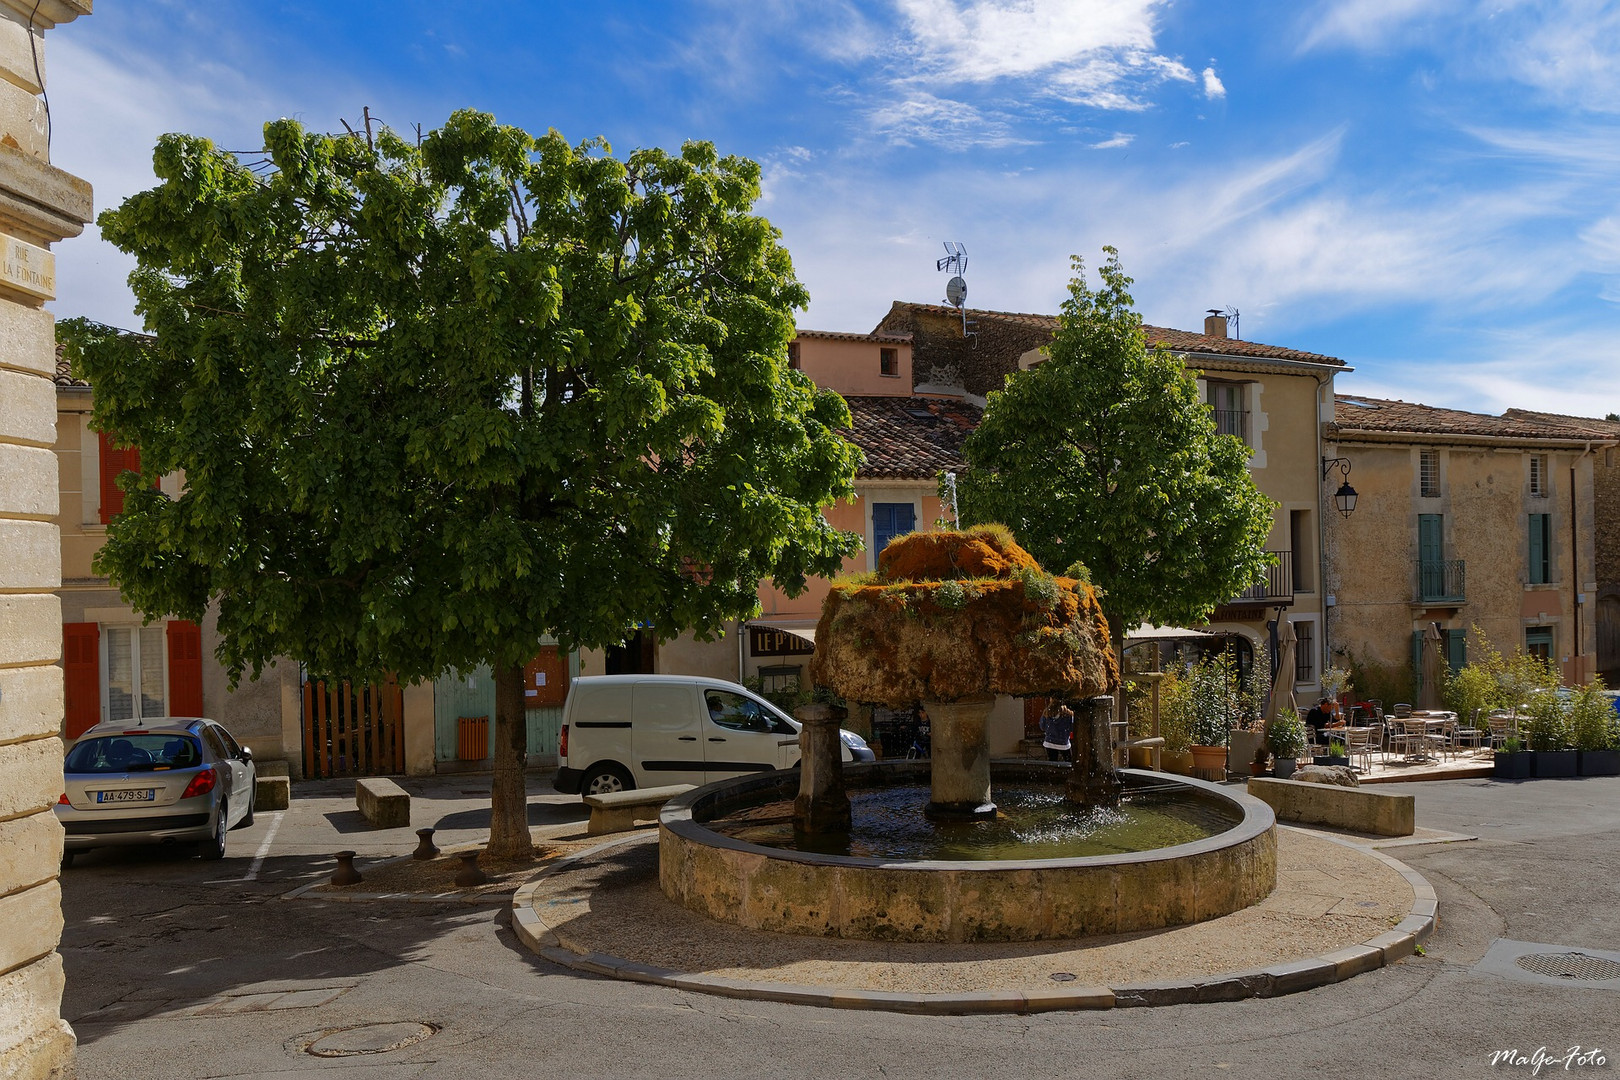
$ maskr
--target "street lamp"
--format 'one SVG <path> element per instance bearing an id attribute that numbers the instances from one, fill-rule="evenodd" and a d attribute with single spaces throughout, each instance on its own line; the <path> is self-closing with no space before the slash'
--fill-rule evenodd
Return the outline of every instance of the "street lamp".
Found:
<path id="1" fill-rule="evenodd" d="M 1355 509 L 1358 493 L 1348 482 L 1348 476 L 1351 470 L 1351 461 L 1346 458 L 1337 458 L 1329 459 L 1323 458 L 1322 463 L 1322 479 L 1326 480 L 1330 471 L 1336 467 L 1341 471 L 1343 481 L 1333 497 L 1336 508 L 1345 517 L 1350 516 Z"/>

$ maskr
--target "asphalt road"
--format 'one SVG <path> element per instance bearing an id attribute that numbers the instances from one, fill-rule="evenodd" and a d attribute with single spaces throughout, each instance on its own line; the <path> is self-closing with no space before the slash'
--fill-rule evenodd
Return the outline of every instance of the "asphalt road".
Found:
<path id="1" fill-rule="evenodd" d="M 1601 1050 L 1605 1066 L 1546 1064 L 1539 1074 L 1611 1076 L 1620 1070 L 1620 978 L 1609 989 L 1539 984 L 1474 969 L 1497 938 L 1620 952 L 1620 777 L 1508 783 L 1472 779 L 1384 788 L 1416 794 L 1419 825 L 1477 835 L 1476 842 L 1399 847 L 1388 852 L 1426 874 L 1440 896 L 1440 925 L 1424 954 L 1340 984 L 1282 998 L 1219 1004 L 1026 1016 L 922 1017 L 737 1001 L 581 975 L 542 962 L 516 943 L 504 907 L 283 901 L 285 892 L 330 873 L 330 851 L 346 846 L 367 854 L 404 854 L 416 842 L 409 830 L 370 831 L 355 813 L 349 783 L 299 784 L 293 809 L 232 834 L 226 860 L 208 864 L 172 851 L 108 851 L 83 856 L 64 876 L 66 994 L 63 1011 L 79 1035 L 79 1071 L 86 1080 L 239 1076 L 382 1080 L 424 1077 L 1017 1077 L 1342 1076 L 1532 1076 L 1532 1066 L 1491 1063 L 1498 1050 L 1562 1057 L 1570 1046 Z M 413 827 L 437 826 L 441 843 L 476 840 L 487 827 L 487 775 L 413 780 Z M 375 1042 L 426 1035 L 398 1050 L 322 1058 L 305 1047 L 364 1048 L 362 1025 L 395 1024 Z M 537 794 L 530 806 L 534 824 L 582 819 L 577 798 Z"/>

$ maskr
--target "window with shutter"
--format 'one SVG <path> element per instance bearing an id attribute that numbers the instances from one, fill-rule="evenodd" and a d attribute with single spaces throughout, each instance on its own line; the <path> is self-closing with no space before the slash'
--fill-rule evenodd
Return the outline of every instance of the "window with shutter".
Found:
<path id="1" fill-rule="evenodd" d="M 169 702 L 169 715 L 180 717 L 203 717 L 200 627 L 188 621 L 176 620 L 167 623 L 165 628 L 168 648 Z"/>
<path id="2" fill-rule="evenodd" d="M 879 554 L 894 537 L 906 534 L 915 530 L 915 509 L 912 503 L 873 503 L 873 541 L 871 551 L 871 566 L 875 570 Z"/>
<path id="3" fill-rule="evenodd" d="M 76 738 L 100 721 L 100 631 L 97 623 L 67 623 L 63 625 L 64 640 L 63 655 L 65 710 L 64 736 L 69 739 Z"/>
<path id="4" fill-rule="evenodd" d="M 1551 580 L 1550 515 L 1546 514 L 1529 514 L 1529 554 L 1528 581 L 1532 584 L 1548 584 Z"/>
<path id="5" fill-rule="evenodd" d="M 1451 629 L 1446 631 L 1446 654 L 1449 671 L 1454 674 L 1466 665 L 1466 629 Z"/>
<path id="6" fill-rule="evenodd" d="M 101 524 L 107 524 L 123 509 L 124 493 L 116 484 L 117 477 L 126 471 L 140 472 L 140 457 L 138 447 L 116 447 L 108 433 L 98 433 L 100 516 Z"/>

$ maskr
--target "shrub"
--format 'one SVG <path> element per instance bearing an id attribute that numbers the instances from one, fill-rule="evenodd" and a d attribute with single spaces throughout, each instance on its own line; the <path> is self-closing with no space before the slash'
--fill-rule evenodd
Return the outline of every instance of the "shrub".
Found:
<path id="1" fill-rule="evenodd" d="M 1584 751 L 1596 751 L 1616 748 L 1617 723 L 1619 719 L 1600 681 L 1595 680 L 1577 690 L 1570 705 L 1569 726 L 1570 740 L 1576 749 Z"/>
<path id="2" fill-rule="evenodd" d="M 1526 730 L 1531 750 L 1542 752 L 1563 750 L 1569 746 L 1569 707 L 1557 693 L 1549 689 L 1541 689 L 1531 695 L 1529 702 L 1524 711 L 1528 719 Z"/>
<path id="3" fill-rule="evenodd" d="M 1160 683 L 1160 713 L 1161 717 L 1160 734 L 1165 740 L 1164 751 L 1178 753 L 1186 752 L 1192 744 L 1192 714 L 1191 683 L 1189 679 L 1172 671 L 1166 671 Z"/>

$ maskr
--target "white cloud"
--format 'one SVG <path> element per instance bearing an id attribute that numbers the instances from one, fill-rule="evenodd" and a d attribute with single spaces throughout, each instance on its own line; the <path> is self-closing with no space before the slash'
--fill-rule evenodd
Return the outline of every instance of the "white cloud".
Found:
<path id="1" fill-rule="evenodd" d="M 1226 97 L 1226 90 L 1222 81 L 1212 67 L 1206 67 L 1202 73 L 1203 92 L 1207 99 L 1217 99 Z"/>
<path id="2" fill-rule="evenodd" d="M 1194 76 L 1181 62 L 1154 52 L 1156 16 L 1168 0 L 1096 0 L 1082 5 L 1068 0 L 899 0 L 899 9 L 906 22 L 906 47 L 914 58 L 914 70 L 903 79 L 933 85 L 986 84 L 1008 79 L 1028 82 L 1035 91 L 1075 104 L 1111 110 L 1139 110 L 1149 106 L 1143 94 L 1166 81 L 1192 81 Z"/>
<path id="3" fill-rule="evenodd" d="M 1131 133 L 1116 133 L 1110 138 L 1090 145 L 1090 149 L 1099 150 L 1122 148 L 1130 145 L 1135 140 L 1135 135 Z"/>
<path id="4" fill-rule="evenodd" d="M 1449 13 L 1465 6 L 1464 0 L 1330 0 L 1305 13 L 1300 51 L 1343 45 L 1366 49 L 1383 48 L 1398 34 L 1408 30 L 1412 25 Z"/>
<path id="5" fill-rule="evenodd" d="M 1025 141 L 1013 135 L 1009 124 L 1003 119 L 961 101 L 938 97 L 923 91 L 914 91 L 903 98 L 885 101 L 872 108 L 867 115 L 872 133 L 895 144 L 933 143 L 956 149 L 965 149 L 1014 145 Z"/>

